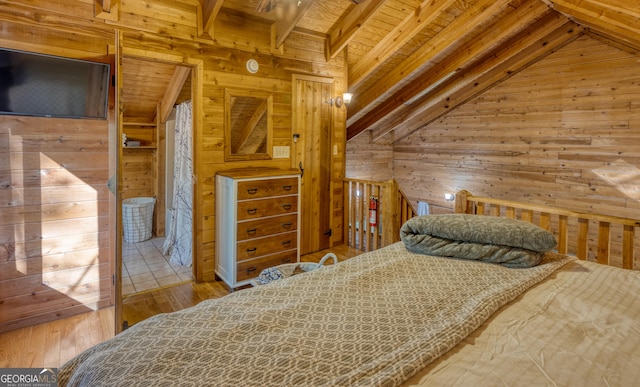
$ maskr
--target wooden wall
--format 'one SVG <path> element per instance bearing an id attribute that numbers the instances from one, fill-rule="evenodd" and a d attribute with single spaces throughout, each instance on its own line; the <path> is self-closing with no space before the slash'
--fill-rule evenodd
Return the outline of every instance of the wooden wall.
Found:
<path id="1" fill-rule="evenodd" d="M 246 161 L 224 162 L 224 88 L 229 87 L 268 91 L 273 94 L 273 146 L 290 146 L 293 155 L 291 122 L 292 74 L 305 74 L 333 78 L 336 92 L 341 92 L 344 88 L 343 56 L 326 63 L 324 56 L 324 37 L 295 32 L 284 43 L 284 56 L 275 58 L 270 54 L 269 25 L 253 22 L 251 26 L 262 30 L 250 36 L 250 41 L 238 41 L 236 30 L 248 27 L 245 20 L 233 14 L 221 14 L 215 26 L 216 41 L 235 46 L 249 43 L 253 48 L 252 53 L 201 43 L 195 46 L 189 41 L 170 41 L 158 35 L 145 35 L 124 33 L 124 47 L 134 51 L 149 51 L 150 46 L 157 55 L 168 57 L 180 53 L 192 60 L 201 61 L 203 65 L 202 112 L 202 124 L 195 150 L 197 159 L 202 160 L 197 175 L 196 203 L 201 203 L 198 222 L 196 254 L 198 258 L 198 280 L 212 280 L 214 276 L 215 246 L 215 195 L 214 178 L 217 171 L 234 168 L 264 166 L 287 169 L 292 166 L 289 158 L 260 161 Z M 339 152 L 334 157 L 333 177 L 334 187 L 334 206 L 340 206 L 334 213 L 334 223 L 342 223 L 342 178 L 344 174 L 344 152 Z M 335 135 L 333 141 L 343 150 L 345 141 L 344 120 L 337 116 L 334 122 Z M 260 62 L 260 70 L 255 76 L 246 72 L 245 63 L 250 57 Z M 339 239 L 342 233 L 335 233 L 335 239 Z"/>
<path id="2" fill-rule="evenodd" d="M 577 210 L 640 218 L 640 84 L 638 80 L 638 56 L 590 37 L 584 36 L 528 68 L 393 146 L 393 176 L 408 196 L 453 209 L 453 204 L 444 200 L 443 193 L 466 189 L 474 194 L 553 205 Z M 348 175 L 362 174 L 360 160 L 349 157 L 347 163 Z M 368 152 L 361 146 L 358 155 Z"/>
<path id="3" fill-rule="evenodd" d="M 109 177 L 108 164 L 108 123 L 103 120 L 82 120 L 0 116 L 0 252 L 0 332 L 58 317 L 63 317 L 109 305 L 113 302 L 111 288 L 112 277 L 109 232 L 110 225 L 108 193 L 106 183 Z"/>
<path id="4" fill-rule="evenodd" d="M 390 136 L 387 136 L 380 141 L 372 144 L 371 139 L 370 132 L 365 132 L 347 142 L 346 153 L 347 161 L 346 178 L 355 178 L 376 181 L 386 181 L 394 178 L 393 169 L 394 158 L 393 145 L 390 140 Z"/>
<path id="5" fill-rule="evenodd" d="M 340 55 L 328 62 L 325 58 L 325 36 L 293 31 L 281 50 L 271 50 L 269 26 L 224 9 L 215 20 L 213 38 L 199 36 L 197 2 L 153 0 L 143 2 L 118 1 L 118 18 L 105 14 L 103 19 L 94 17 L 94 2 L 82 0 L 26 3 L 14 0 L 0 4 L 0 46 L 78 58 L 106 58 L 107 52 L 114 52 L 116 30 L 121 34 L 123 53 L 146 59 L 182 63 L 194 66 L 199 84 L 191 84 L 195 96 L 202 96 L 196 101 L 198 120 L 196 124 L 196 242 L 195 251 L 198 280 L 212 280 L 214 276 L 215 245 L 214 176 L 217 171 L 230 168 L 263 166 L 288 168 L 292 166 L 289 158 L 250 162 L 224 162 L 224 87 L 243 87 L 268 91 L 274 94 L 274 146 L 292 146 L 291 109 L 293 73 L 332 78 L 336 96 L 346 90 L 344 56 Z M 35 210 L 39 214 L 29 225 L 35 230 L 40 230 L 44 218 L 63 225 L 74 223 L 63 240 L 58 227 L 51 237 L 56 239 L 56 262 L 51 264 L 60 275 L 68 266 L 68 259 L 77 262 L 76 266 L 88 265 L 86 278 L 100 279 L 110 293 L 103 267 L 115 261 L 112 242 L 103 233 L 110 225 L 105 201 L 109 154 L 108 141 L 112 142 L 111 148 L 119 146 L 121 139 L 107 138 L 114 121 L 91 123 L 91 139 L 79 136 L 76 140 L 91 147 L 64 142 L 66 157 L 75 161 L 73 165 L 62 164 L 56 168 L 68 175 L 80 174 L 80 178 L 67 180 L 69 187 L 60 206 L 82 208 L 78 203 L 94 195 L 92 212 L 82 212 L 74 222 L 40 209 L 39 202 L 20 204 L 14 215 L 7 216 L 4 207 L 17 208 L 13 201 L 16 196 L 22 198 L 23 188 L 10 180 L 12 175 L 38 175 L 40 169 L 23 170 L 20 153 L 14 154 L 17 171 L 9 171 L 5 166 L 8 132 L 13 143 L 19 142 L 16 126 L 27 131 L 46 130 L 47 141 L 36 140 L 43 154 L 62 147 L 56 140 L 70 131 L 85 134 L 84 122 L 2 117 L 2 157 L 0 193 L 3 197 L 1 223 L 3 243 L 12 243 L 24 230 L 26 213 Z M 36 291 L 47 286 L 27 281 L 15 259 L 20 251 L 16 252 L 2 255 L 2 276 L 7 277 L 5 267 L 14 268 L 10 277 L 0 284 L 0 298 L 5 300 L 20 288 L 23 296 L 1 304 L 2 318 L 14 318 L 9 328 L 27 324 L 16 320 L 19 314 L 35 313 L 45 302 Z M 334 223 L 342 223 L 342 179 L 344 175 L 345 116 L 336 109 L 333 141 L 338 151 L 332 158 Z M 93 294 L 84 301 L 87 308 L 103 305 L 102 293 L 97 291 L 97 282 L 82 282 L 76 279 L 82 290 L 58 289 L 61 299 L 78 292 Z M 43 245 L 29 253 L 36 265 L 29 265 L 36 279 L 41 278 L 40 263 L 48 251 Z M 36 179 L 31 183 L 36 201 L 48 196 L 50 190 Z M 260 71 L 253 76 L 246 71 L 245 64 L 251 57 L 260 63 Z M 66 314 L 51 304 L 47 312 L 50 319 Z M 149 160 L 131 155 L 130 162 L 146 164 Z M 41 230 L 26 234 L 37 242 Z M 85 180 L 85 169 L 91 169 L 91 180 Z M 342 233 L 335 232 L 335 243 L 339 243 Z M 60 189 L 56 184 L 52 191 L 58 197 Z M 75 162 L 82 164 L 77 172 Z"/>
<path id="6" fill-rule="evenodd" d="M 114 304 L 114 294 L 112 285 L 113 261 L 112 221 L 109 216 L 112 197 L 106 186 L 110 175 L 109 134 L 115 126 L 106 120 L 61 119 L 34 117 L 0 116 L 0 242 L 0 332 L 91 310 Z M 7 21 L 7 11 L 18 11 L 6 3 L 0 7 L 0 46 L 74 58 L 111 63 L 113 58 L 108 56 L 108 45 L 113 42 L 113 33 L 92 31 L 70 26 L 59 25 L 52 29 L 45 26 L 48 22 L 32 23 L 38 13 L 31 9 L 11 17 L 14 22 Z M 84 6 L 73 9 L 77 15 L 92 15 L 93 11 Z M 113 117 L 113 102 L 109 113 Z"/>

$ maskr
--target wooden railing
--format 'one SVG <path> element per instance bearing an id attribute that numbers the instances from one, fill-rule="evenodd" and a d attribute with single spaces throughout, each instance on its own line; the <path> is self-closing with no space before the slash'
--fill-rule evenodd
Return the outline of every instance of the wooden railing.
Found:
<path id="1" fill-rule="evenodd" d="M 455 212 L 509 217 L 528 221 L 554 233 L 558 241 L 558 253 L 572 254 L 583 260 L 592 259 L 602 264 L 618 266 L 628 269 L 634 269 L 635 233 L 637 227 L 640 227 L 640 222 L 634 219 L 564 210 L 548 206 L 475 196 L 467 191 L 461 191 L 456 194 Z M 621 257 L 621 262 L 611 262 L 612 257 Z M 590 240 L 596 243 L 590 249 Z M 590 225 L 596 226 L 591 229 Z"/>
<path id="2" fill-rule="evenodd" d="M 344 238 L 345 244 L 363 251 L 371 251 L 390 244 L 399 241 L 399 228 L 408 219 L 415 216 L 416 212 L 404 194 L 399 190 L 395 181 L 380 182 L 356 179 L 344 179 Z M 375 203 L 375 212 L 372 212 L 371 203 L 372 199 Z"/>
<path id="3" fill-rule="evenodd" d="M 396 184 L 397 189 L 398 193 L 399 218 L 399 226 L 401 226 L 408 220 L 412 218 L 417 215 L 417 210 L 413 207 L 402 189 Z M 397 233 L 399 236 L 399 228 Z"/>

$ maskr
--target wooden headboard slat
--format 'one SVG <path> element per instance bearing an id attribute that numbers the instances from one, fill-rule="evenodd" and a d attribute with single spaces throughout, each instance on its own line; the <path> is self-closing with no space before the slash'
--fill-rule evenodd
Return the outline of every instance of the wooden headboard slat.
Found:
<path id="1" fill-rule="evenodd" d="M 577 250 L 576 254 L 578 258 L 584 260 L 587 258 L 588 250 L 588 243 L 589 221 L 587 218 L 580 217 L 577 219 L 578 223 Z"/>
<path id="2" fill-rule="evenodd" d="M 612 225 L 608 222 L 600 221 L 598 228 L 598 248 L 597 257 L 598 263 L 609 265 L 610 263 L 610 237 L 611 231 L 610 226 Z"/>
<path id="3" fill-rule="evenodd" d="M 633 269 L 634 248 L 635 232 L 635 227 L 627 225 L 625 225 L 623 232 L 623 268 L 628 269 Z"/>
<path id="4" fill-rule="evenodd" d="M 559 215 L 559 222 L 558 251 L 559 253 L 566 254 L 568 251 L 568 216 L 564 215 Z"/>

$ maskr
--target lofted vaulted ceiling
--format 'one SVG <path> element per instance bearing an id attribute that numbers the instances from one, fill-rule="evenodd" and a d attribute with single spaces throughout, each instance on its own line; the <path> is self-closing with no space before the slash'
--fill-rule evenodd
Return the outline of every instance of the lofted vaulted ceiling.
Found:
<path id="1" fill-rule="evenodd" d="M 433 121 L 482 92 L 567 44 L 584 33 L 633 53 L 640 51 L 640 7 L 636 1 L 622 0 L 224 0 L 192 0 L 200 3 L 204 31 L 212 28 L 218 14 L 229 11 L 267 20 L 272 24 L 273 46 L 283 45 L 293 28 L 327 36 L 326 55 L 330 59 L 344 51 L 348 65 L 348 90 L 355 95 L 348 108 L 347 137 L 352 138 L 364 132 L 370 132 L 374 141 L 391 133 L 395 142 Z"/>

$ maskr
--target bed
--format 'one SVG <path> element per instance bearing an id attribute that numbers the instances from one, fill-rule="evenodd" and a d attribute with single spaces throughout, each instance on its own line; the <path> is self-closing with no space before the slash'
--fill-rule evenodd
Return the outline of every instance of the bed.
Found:
<path id="1" fill-rule="evenodd" d="M 336 264 L 201 303 L 183 311 L 155 316 L 80 354 L 59 369 L 59 385 L 93 386 L 98 385 L 204 385 L 316 386 L 323 385 L 460 385 L 577 385 L 628 386 L 640 379 L 640 325 L 640 272 L 607 265 L 620 255 L 622 266 L 633 267 L 636 221 L 476 197 L 461 191 L 456 204 L 457 215 L 411 219 L 402 227 L 402 241 Z M 598 263 L 585 260 L 596 250 Z M 590 250 L 588 240 L 598 240 L 595 248 Z"/>

